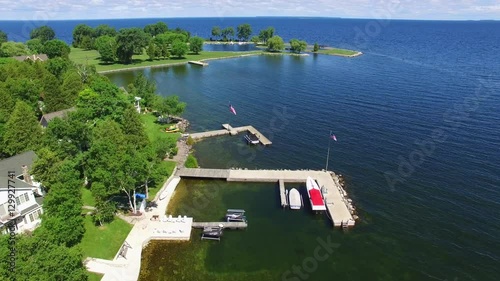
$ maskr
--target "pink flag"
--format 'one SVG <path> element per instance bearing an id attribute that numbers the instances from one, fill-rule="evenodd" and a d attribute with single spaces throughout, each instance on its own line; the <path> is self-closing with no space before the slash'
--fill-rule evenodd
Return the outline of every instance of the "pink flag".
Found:
<path id="1" fill-rule="evenodd" d="M 232 105 L 230 104 L 229 103 L 229 108 L 231 112 L 235 115 L 237 115 L 236 111 Z"/>
<path id="2" fill-rule="evenodd" d="M 337 141 L 336 136 L 332 134 L 332 135 L 329 137 L 335 141 Z"/>

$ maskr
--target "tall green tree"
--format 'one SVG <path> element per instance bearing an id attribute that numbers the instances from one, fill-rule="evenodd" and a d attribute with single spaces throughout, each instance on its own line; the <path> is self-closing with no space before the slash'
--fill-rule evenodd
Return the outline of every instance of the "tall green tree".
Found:
<path id="1" fill-rule="evenodd" d="M 0 50 L 0 56 L 4 57 L 8 57 L 25 55 L 29 54 L 29 49 L 23 43 L 10 41 L 2 44 L 1 43 Z"/>
<path id="2" fill-rule="evenodd" d="M 67 59 L 71 50 L 69 46 L 63 41 L 62 40 L 54 39 L 55 40 L 50 40 L 45 42 L 44 45 L 44 53 L 46 53 L 49 58 L 61 57 Z"/>
<path id="3" fill-rule="evenodd" d="M 45 75 L 43 81 L 43 90 L 41 95 L 43 99 L 44 103 L 44 112 L 52 112 L 60 110 L 67 108 L 65 104 L 66 102 L 61 95 L 60 82 L 55 76 L 50 73 Z M 74 103 L 74 98 L 73 101 Z"/>
<path id="4" fill-rule="evenodd" d="M 221 35 L 221 28 L 218 26 L 214 26 L 212 29 L 211 34 L 214 38 L 215 36 L 215 40 L 218 40 Z"/>
<path id="5" fill-rule="evenodd" d="M 59 182 L 58 174 L 62 163 L 59 155 L 48 147 L 44 147 L 36 152 L 37 157 L 33 164 L 31 172 L 34 176 L 35 180 L 42 183 L 47 188 L 49 188 L 55 184 Z M 59 118 L 55 120 L 60 120 Z"/>
<path id="6" fill-rule="evenodd" d="M 279 36 L 276 35 L 267 40 L 267 47 L 268 51 L 273 52 L 279 52 L 283 50 L 284 48 L 284 43 L 283 39 Z"/>
<path id="7" fill-rule="evenodd" d="M 141 97 L 142 99 L 141 101 L 143 106 L 148 107 L 152 106 L 156 98 L 156 89 L 157 91 L 156 83 L 152 80 L 147 79 L 145 75 L 141 73 L 134 78 L 133 83 L 128 86 L 128 92 L 134 97 Z"/>
<path id="8" fill-rule="evenodd" d="M 160 114 L 170 116 L 174 115 L 175 116 L 179 116 L 184 112 L 186 105 L 186 103 L 180 101 L 178 96 L 174 95 L 168 95 L 170 96 L 163 97 L 159 97 L 156 101 L 154 107 Z"/>
<path id="9" fill-rule="evenodd" d="M 252 30 L 250 24 L 242 24 L 237 27 L 237 36 L 239 40 L 248 41 L 252 33 Z"/>
<path id="10" fill-rule="evenodd" d="M 37 54 L 43 53 L 43 45 L 40 39 L 31 39 L 25 42 L 26 46 L 30 49 L 32 53 Z"/>
<path id="11" fill-rule="evenodd" d="M 117 32 L 115 28 L 110 26 L 106 24 L 102 24 L 100 25 L 99 25 L 94 29 L 93 38 L 97 38 L 103 36 L 108 36 L 112 37 L 116 36 Z"/>
<path id="12" fill-rule="evenodd" d="M 17 101 L 13 111 L 4 129 L 3 142 L 3 152 L 9 155 L 15 155 L 25 151 L 31 150 L 37 148 L 38 141 L 41 136 L 41 128 L 33 110 L 28 104 L 23 101 Z"/>
<path id="13" fill-rule="evenodd" d="M 234 28 L 232 27 L 228 27 L 221 30 L 221 35 L 224 41 L 232 40 L 232 38 L 234 35 Z"/>
<path id="14" fill-rule="evenodd" d="M 0 100 L 3 102 L 0 102 L 0 124 L 3 123 L 7 122 L 11 114 L 16 102 L 15 98 L 13 98 L 10 92 L 5 89 L 1 87 L 0 88 Z"/>
<path id="15" fill-rule="evenodd" d="M 149 38 L 143 30 L 138 28 L 122 28 L 119 32 L 116 38 L 117 47 L 116 54 L 119 60 L 124 63 L 130 63 L 134 54 L 142 51 L 149 43 Z"/>
<path id="16" fill-rule="evenodd" d="M 177 56 L 178 58 L 182 58 L 187 53 L 188 49 L 188 48 L 187 44 L 181 41 L 176 39 L 172 44 L 171 53 L 173 56 Z"/>
<path id="17" fill-rule="evenodd" d="M 313 47 L 313 52 L 318 52 L 319 50 L 319 46 L 316 42 Z"/>
<path id="18" fill-rule="evenodd" d="M 123 133 L 124 132 L 127 143 L 137 149 L 145 147 L 149 143 L 148 138 L 145 132 L 144 126 L 140 118 L 139 114 L 133 106 L 129 106 L 124 112 L 123 119 L 121 123 Z"/>
<path id="19" fill-rule="evenodd" d="M 84 40 L 84 38 L 88 38 L 85 40 L 90 40 L 93 36 L 94 32 L 93 28 L 85 24 L 78 24 L 73 30 L 73 41 L 72 43 L 73 47 L 81 48 L 85 48 L 88 46 L 83 46 Z"/>
<path id="20" fill-rule="evenodd" d="M 116 57 L 116 42 L 115 38 L 107 35 L 103 35 L 105 36 L 101 36 L 96 39 L 94 45 L 100 55 L 100 60 L 107 63 L 114 62 L 114 61 Z"/>
<path id="21" fill-rule="evenodd" d="M 84 181 L 79 179 L 79 174 L 74 162 L 66 160 L 58 166 L 57 181 L 50 186 L 50 190 L 45 197 L 44 204 L 44 215 L 40 232 L 49 240 L 57 244 L 61 244 L 70 247 L 79 243 L 85 231 L 81 214 L 82 206 L 81 192 L 80 191 Z"/>
<path id="22" fill-rule="evenodd" d="M 33 29 L 30 33 L 30 39 L 39 39 L 44 43 L 55 38 L 55 34 L 54 30 L 50 27 L 46 25 Z"/>
<path id="23" fill-rule="evenodd" d="M 291 52 L 298 53 L 300 53 L 306 50 L 307 48 L 307 42 L 296 39 L 291 39 L 290 42 L 290 48 Z"/>
<path id="24" fill-rule="evenodd" d="M 148 48 L 146 49 L 146 53 L 148 56 L 150 61 L 152 61 L 157 58 L 158 52 L 158 48 L 154 42 L 155 41 L 151 41 L 149 44 Z"/>
<path id="25" fill-rule="evenodd" d="M 200 37 L 196 36 L 192 37 L 191 37 L 189 41 L 189 47 L 190 51 L 196 54 L 199 54 L 203 49 L 204 39 Z"/>
<path id="26" fill-rule="evenodd" d="M 65 73 L 61 87 L 61 95 L 53 101 L 58 105 L 53 108 L 57 110 L 67 109 L 71 107 L 76 105 L 76 101 L 78 97 L 78 93 L 84 88 L 84 84 L 82 83 L 80 75 L 76 71 L 72 70 Z"/>
<path id="27" fill-rule="evenodd" d="M 268 40 L 274 36 L 275 31 L 274 27 L 268 27 L 268 28 L 261 30 L 259 34 L 259 39 L 260 37 L 261 42 L 266 43 L 267 43 Z"/>
<path id="28" fill-rule="evenodd" d="M 33 235 L 18 235 L 16 240 L 16 271 L 9 270 L 9 262 L 4 262 L 0 263 L 0 273 L 3 280 L 21 280 L 28 281 L 49 280 L 60 281 L 64 280 L 83 281 L 88 280 L 87 273 L 83 261 L 83 257 L 80 248 L 69 248 L 61 245 L 57 245 L 46 239 L 40 235 L 35 234 Z M 8 245 L 9 239 L 9 235 L 0 235 L 0 258 L 4 261 L 8 261 L 10 252 Z"/>
<path id="29" fill-rule="evenodd" d="M 8 41 L 8 37 L 6 33 L 1 30 L 0 31 L 0 46 L 3 43 Z"/>
<path id="30" fill-rule="evenodd" d="M 47 61 L 45 64 L 46 69 L 55 76 L 59 79 L 62 80 L 63 78 L 63 74 L 67 71 L 70 66 L 70 62 L 60 57 L 56 57 Z M 37 39 L 32 39 L 35 40 Z"/>
<path id="31" fill-rule="evenodd" d="M 144 27 L 144 32 L 149 34 L 154 37 L 156 35 L 164 33 L 168 31 L 168 27 L 166 23 L 160 21 L 154 24 L 149 24 Z"/>

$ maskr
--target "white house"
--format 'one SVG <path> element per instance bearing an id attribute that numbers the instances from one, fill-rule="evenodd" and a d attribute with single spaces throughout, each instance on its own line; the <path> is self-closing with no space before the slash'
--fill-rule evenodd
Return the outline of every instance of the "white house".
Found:
<path id="1" fill-rule="evenodd" d="M 14 222 L 16 223 L 17 232 L 23 232 L 27 230 L 33 230 L 39 225 L 41 221 L 40 217 L 43 212 L 42 208 L 43 200 L 43 192 L 39 183 L 33 181 L 33 177 L 28 172 L 31 167 L 36 156 L 33 151 L 29 151 L 0 161 L 0 232 L 7 233 L 7 224 Z M 9 193 L 15 201 L 15 204 L 9 204 Z M 9 172 L 13 172 L 15 178 L 11 179 L 9 176 Z"/>

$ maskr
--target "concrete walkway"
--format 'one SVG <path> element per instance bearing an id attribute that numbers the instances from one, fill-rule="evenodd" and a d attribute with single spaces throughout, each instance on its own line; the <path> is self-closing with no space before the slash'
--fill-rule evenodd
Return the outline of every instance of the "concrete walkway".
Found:
<path id="1" fill-rule="evenodd" d="M 93 258 L 86 258 L 85 263 L 88 271 L 104 274 L 102 281 L 135 281 L 139 278 L 142 250 L 151 239 L 174 240 L 190 240 L 193 219 L 185 217 L 172 217 L 171 219 L 165 215 L 168 204 L 174 192 L 176 187 L 180 181 L 180 177 L 173 176 L 166 182 L 157 196 L 156 202 L 158 206 L 151 212 L 147 212 L 142 220 L 136 222 L 125 241 L 130 246 L 127 250 L 125 257 L 119 256 L 120 250 L 113 260 L 108 260 Z"/>

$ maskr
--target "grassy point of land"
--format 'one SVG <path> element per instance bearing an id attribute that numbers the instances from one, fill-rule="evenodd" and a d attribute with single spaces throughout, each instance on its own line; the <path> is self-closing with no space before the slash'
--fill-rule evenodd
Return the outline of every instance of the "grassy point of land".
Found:
<path id="1" fill-rule="evenodd" d="M 179 59 L 175 58 L 165 59 L 161 59 L 150 61 L 146 54 L 132 56 L 133 62 L 130 64 L 115 63 L 111 64 L 105 64 L 99 60 L 100 54 L 95 50 L 85 50 L 78 48 L 71 48 L 69 59 L 75 62 L 81 64 L 95 65 L 98 72 L 109 72 L 129 69 L 150 67 L 155 66 L 164 66 L 180 64 L 184 64 L 192 60 L 198 60 L 196 61 L 205 60 L 238 57 L 244 55 L 256 55 L 261 53 L 261 51 L 244 51 L 240 52 L 220 51 L 203 51 L 199 54 L 188 54 L 183 58 Z"/>
<path id="2" fill-rule="evenodd" d="M 316 52 L 316 53 L 323 54 L 340 56 L 351 57 L 358 56 L 362 54 L 361 52 L 351 50 L 335 48 L 330 48 L 326 49 L 322 49 Z"/>
<path id="3" fill-rule="evenodd" d="M 108 259 L 112 260 L 125 240 L 133 226 L 116 216 L 112 222 L 101 227 L 93 224 L 91 216 L 86 216 L 84 221 L 85 227 L 85 233 L 79 245 L 82 249 L 84 257 L 91 257 L 95 258 Z"/>

